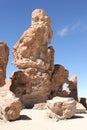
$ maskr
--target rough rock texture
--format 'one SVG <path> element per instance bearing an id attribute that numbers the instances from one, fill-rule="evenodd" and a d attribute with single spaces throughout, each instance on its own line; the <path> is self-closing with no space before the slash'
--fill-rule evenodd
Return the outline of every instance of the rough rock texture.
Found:
<path id="1" fill-rule="evenodd" d="M 54 52 L 53 48 L 49 47 L 48 49 L 48 45 L 51 41 L 52 37 L 52 31 L 50 25 L 51 25 L 51 21 L 50 19 L 43 10 L 37 9 L 32 12 L 32 23 L 29 29 L 25 31 L 19 40 L 14 47 L 13 54 L 15 58 L 15 61 L 12 63 L 15 65 L 19 68 L 21 69 L 32 68 L 37 68 L 45 70 L 49 70 L 51 65 L 51 69 L 53 69 L 52 63 L 50 63 L 54 61 L 54 59 L 52 59 L 53 55 L 51 56 L 53 50 Z"/>
<path id="2" fill-rule="evenodd" d="M 21 104 L 21 103 L 18 98 L 16 98 L 14 94 L 10 91 L 8 90 L 9 91 L 4 91 L 0 92 L 0 119 L 4 120 L 8 120 L 11 121 L 15 120 L 20 116 Z"/>
<path id="3" fill-rule="evenodd" d="M 12 86 L 10 87 L 11 91 L 12 91 L 17 95 L 15 96 L 19 97 L 22 102 L 24 106 L 29 107 L 33 107 L 33 106 L 35 103 L 44 102 L 47 100 L 50 93 L 50 85 L 51 87 L 50 81 L 50 77 L 48 73 L 40 72 L 40 70 L 33 68 L 28 68 L 30 69 L 26 69 L 26 71 L 24 70 L 23 72 L 22 70 L 14 73 L 13 76 L 12 82 Z"/>
<path id="4" fill-rule="evenodd" d="M 48 112 L 48 116 L 52 118 L 63 119 L 71 118 L 71 117 L 75 115 L 76 111 L 76 101 L 72 98 L 67 98 L 59 97 L 55 97 L 51 100 L 48 100 L 47 102 Z"/>
<path id="5" fill-rule="evenodd" d="M 76 105 L 76 113 L 86 113 L 86 109 L 81 103 L 77 102 Z"/>
<path id="6" fill-rule="evenodd" d="M 62 91 L 63 93 L 63 84 L 67 82 L 68 80 L 68 70 L 67 70 L 61 65 L 57 65 L 59 64 L 55 65 L 54 66 L 54 71 L 53 71 L 51 79 L 52 79 L 51 90 L 51 91 L 50 97 L 59 96 L 57 95 L 62 96 L 63 96 L 63 95 Z M 61 94 L 61 93 L 62 93 L 62 94 Z"/>
<path id="7" fill-rule="evenodd" d="M 6 72 L 6 68 L 8 61 L 9 51 L 8 47 L 4 42 L 0 42 L 0 86 L 3 86 L 5 84 Z"/>
<path id="8" fill-rule="evenodd" d="M 48 44 L 51 42 L 52 38 L 51 21 L 49 17 L 44 11 L 40 9 L 37 9 L 32 12 L 32 22 L 30 28 L 26 30 L 18 41 L 15 45 L 13 50 L 13 54 L 15 58 L 14 62 L 12 63 L 20 69 L 20 71 L 14 72 L 12 76 L 12 83 L 10 87 L 10 90 L 15 93 L 17 97 L 19 97 L 25 107 L 34 107 L 32 106 L 36 103 L 46 102 L 46 100 L 51 98 L 55 96 L 56 95 L 67 96 L 67 97 L 71 95 L 67 91 L 63 91 L 63 84 L 66 83 L 71 84 L 72 82 L 71 80 L 69 83 L 68 78 L 68 71 L 61 65 L 54 65 L 54 50 L 52 46 L 48 47 Z"/>
<path id="9" fill-rule="evenodd" d="M 87 98 L 82 97 L 78 97 L 77 100 L 80 104 L 81 103 L 87 110 Z"/>
<path id="10" fill-rule="evenodd" d="M 68 85 L 66 90 L 68 93 L 70 97 L 74 97 L 76 100 L 78 96 L 77 87 L 77 76 L 75 75 L 73 76 L 72 76 L 70 80 L 68 82 L 69 85 Z"/>

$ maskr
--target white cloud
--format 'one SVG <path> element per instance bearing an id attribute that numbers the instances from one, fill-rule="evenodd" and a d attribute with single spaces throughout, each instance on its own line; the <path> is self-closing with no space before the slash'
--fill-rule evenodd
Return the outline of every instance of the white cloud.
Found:
<path id="1" fill-rule="evenodd" d="M 58 35 L 62 37 L 63 36 L 67 35 L 68 31 L 69 31 L 68 27 L 65 27 L 63 28 L 57 32 Z"/>
<path id="2" fill-rule="evenodd" d="M 81 28 L 81 24 L 80 19 L 78 22 L 72 25 L 70 29 L 71 31 L 75 31 Z"/>
<path id="3" fill-rule="evenodd" d="M 82 31 L 86 31 L 87 30 L 87 26 L 83 26 L 85 25 L 81 24 L 81 21 L 79 19 L 75 24 L 68 26 L 66 26 L 61 29 L 57 31 L 57 35 L 61 37 L 65 36 L 73 32 L 80 31 L 81 32 Z"/>

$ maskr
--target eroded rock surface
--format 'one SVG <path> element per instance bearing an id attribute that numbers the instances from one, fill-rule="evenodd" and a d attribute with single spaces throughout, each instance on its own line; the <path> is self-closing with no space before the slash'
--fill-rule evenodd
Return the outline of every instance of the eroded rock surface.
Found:
<path id="1" fill-rule="evenodd" d="M 6 67 L 8 62 L 9 50 L 8 45 L 7 47 L 6 43 L 2 42 L 0 42 L 0 86 L 3 86 L 5 84 L 6 72 Z"/>
<path id="2" fill-rule="evenodd" d="M 48 111 L 47 112 L 49 117 L 51 118 L 62 119 L 66 119 L 70 118 L 75 115 L 76 111 L 76 101 L 72 98 L 67 98 L 59 97 L 55 97 L 51 100 L 48 100 L 47 103 Z"/>
<path id="3" fill-rule="evenodd" d="M 18 117 L 19 119 L 21 108 L 21 103 L 18 98 L 15 97 L 15 96 L 11 91 L 7 90 L 5 91 L 0 92 L 0 119 L 3 120 L 7 120 L 12 121 L 17 119 Z"/>
<path id="4" fill-rule="evenodd" d="M 52 48 L 48 48 L 48 44 L 51 42 L 52 36 L 52 31 L 50 25 L 51 25 L 51 21 L 50 19 L 43 10 L 39 9 L 37 9 L 32 12 L 32 21 L 31 25 L 29 29 L 25 31 L 19 40 L 14 47 L 13 52 L 14 58 L 15 56 L 15 61 L 12 63 L 15 65 L 19 68 L 21 69 L 32 68 L 37 68 L 41 69 L 46 70 L 50 69 L 50 64 L 54 64 L 50 62 L 52 61 L 51 51 L 53 51 L 53 49 Z"/>
<path id="5" fill-rule="evenodd" d="M 50 79 L 50 77 L 48 73 L 40 72 L 40 70 L 34 68 L 30 68 L 28 69 L 25 70 L 27 71 L 23 70 L 25 71 L 20 71 L 16 72 L 13 74 L 12 85 L 10 88 L 12 92 L 13 91 L 16 95 L 16 96 L 20 98 L 24 106 L 29 107 L 33 107 L 33 106 L 35 103 L 44 102 L 47 100 L 51 90 L 50 89 L 51 84 Z"/>
<path id="6" fill-rule="evenodd" d="M 81 103 L 77 102 L 76 105 L 76 113 L 86 113 L 86 109 Z"/>
<path id="7" fill-rule="evenodd" d="M 68 80 L 68 85 L 66 90 L 69 96 L 75 98 L 76 100 L 78 96 L 77 87 L 77 76 L 75 74 L 74 77 L 73 75 L 69 81 Z"/>
<path id="8" fill-rule="evenodd" d="M 17 97 L 19 97 L 25 107 L 34 107 L 32 106 L 36 103 L 46 102 L 46 100 L 54 97 L 55 96 L 70 96 L 70 92 L 69 94 L 67 90 L 63 91 L 63 84 L 66 83 L 70 84 L 72 82 L 69 82 L 68 77 L 68 70 L 67 70 L 61 65 L 54 65 L 54 50 L 52 46 L 49 46 L 48 48 L 48 44 L 51 43 L 53 32 L 52 34 L 51 26 L 51 22 L 50 18 L 44 11 L 40 9 L 37 9 L 32 12 L 32 20 L 30 28 L 26 30 L 18 41 L 15 45 L 13 50 L 13 54 L 15 58 L 15 59 L 13 62 L 14 65 L 20 69 L 20 71 L 14 72 L 12 76 L 12 83 L 10 87 L 10 90 L 15 93 Z"/>

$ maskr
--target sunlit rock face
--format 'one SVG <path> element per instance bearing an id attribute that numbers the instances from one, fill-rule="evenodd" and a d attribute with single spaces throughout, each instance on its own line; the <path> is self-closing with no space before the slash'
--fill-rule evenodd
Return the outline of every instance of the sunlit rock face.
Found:
<path id="1" fill-rule="evenodd" d="M 2 91 L 0 91 L 0 119 L 3 120 L 7 120 L 12 121 L 18 119 L 20 115 L 21 107 L 22 106 L 21 103 L 18 98 L 14 97 L 16 96 L 10 91 L 8 90 L 4 91 L 6 90 Z"/>
<path id="2" fill-rule="evenodd" d="M 2 42 L 0 42 L 0 86 L 3 86 L 5 84 L 6 72 L 6 67 L 8 62 L 9 50 L 9 49 L 6 43 Z"/>
<path id="3" fill-rule="evenodd" d="M 32 12 L 32 21 L 31 25 L 23 34 L 19 40 L 14 47 L 13 52 L 14 58 L 15 56 L 15 61 L 12 63 L 16 66 L 21 69 L 34 68 L 43 69 L 41 70 L 46 70 L 50 69 L 51 64 L 54 64 L 52 63 L 51 62 L 52 58 L 51 54 L 54 54 L 50 52 L 53 51 L 54 51 L 52 47 L 48 48 L 48 44 L 51 42 L 52 36 L 53 35 L 52 32 L 50 25 L 51 25 L 51 21 L 50 19 L 43 10 L 39 9 L 37 9 Z M 52 67 L 53 69 L 53 66 Z"/>
<path id="4" fill-rule="evenodd" d="M 52 46 L 48 46 L 49 43 L 51 43 L 53 32 L 52 34 L 51 24 L 51 20 L 49 16 L 41 9 L 37 9 L 33 11 L 32 14 L 31 26 L 26 30 L 18 41 L 15 45 L 13 49 L 13 53 L 15 60 L 14 58 L 13 64 L 21 70 L 18 71 L 13 73 L 12 78 L 12 83 L 9 89 L 15 93 L 17 97 L 19 97 L 22 103 L 25 107 L 31 107 L 36 103 L 46 102 L 46 100 L 58 95 L 61 93 L 61 96 L 64 96 L 64 93 L 62 93 L 63 88 L 62 87 L 64 83 L 69 83 L 68 80 L 68 70 L 67 70 L 61 65 L 54 65 L 54 50 Z M 66 90 L 65 92 L 66 96 L 69 96 L 68 92 Z"/>
<path id="5" fill-rule="evenodd" d="M 51 76 L 54 69 L 54 51 L 53 47 L 48 47 L 48 44 L 51 42 L 53 33 L 52 34 L 51 26 L 51 22 L 50 18 L 44 11 L 40 9 L 37 9 L 32 12 L 32 20 L 31 25 L 23 34 L 19 40 L 15 45 L 13 49 L 13 54 L 15 58 L 14 62 L 12 63 L 20 69 L 22 69 L 19 71 L 14 73 L 12 77 L 12 84 L 10 88 L 16 95 L 16 96 L 20 98 L 24 106 L 28 107 L 32 107 L 35 103 L 44 102 L 47 100 L 50 94 L 51 90 Z"/>
<path id="6" fill-rule="evenodd" d="M 57 120 L 60 119 L 66 119 L 70 118 L 75 115 L 76 111 L 76 101 L 72 98 L 58 97 L 59 96 L 55 97 L 51 100 L 49 100 L 47 101 L 48 113 L 48 117 L 53 118 L 57 118 Z"/>

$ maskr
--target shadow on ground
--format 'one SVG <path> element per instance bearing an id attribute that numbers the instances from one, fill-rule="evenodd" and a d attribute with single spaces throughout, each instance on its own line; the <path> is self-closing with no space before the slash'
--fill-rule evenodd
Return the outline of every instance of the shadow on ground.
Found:
<path id="1" fill-rule="evenodd" d="M 84 118 L 84 116 L 74 115 L 76 116 L 74 116 L 71 118 L 69 119 L 75 119 Z"/>
<path id="2" fill-rule="evenodd" d="M 25 115 L 20 115 L 19 119 L 17 120 L 33 120 L 31 118 Z"/>

